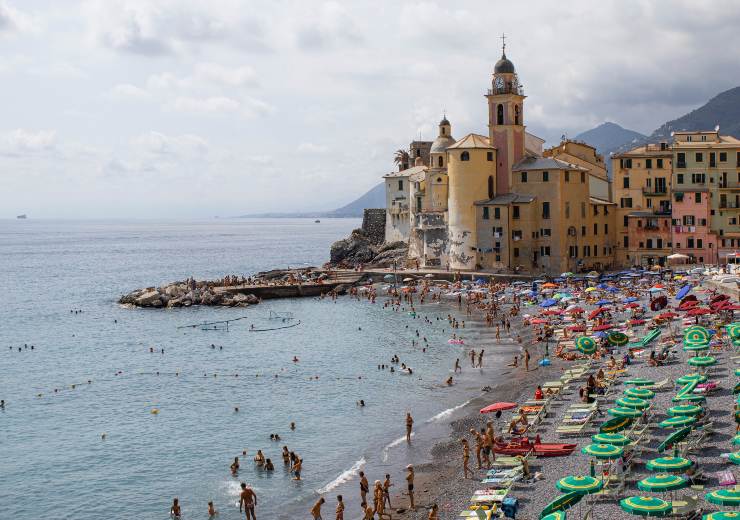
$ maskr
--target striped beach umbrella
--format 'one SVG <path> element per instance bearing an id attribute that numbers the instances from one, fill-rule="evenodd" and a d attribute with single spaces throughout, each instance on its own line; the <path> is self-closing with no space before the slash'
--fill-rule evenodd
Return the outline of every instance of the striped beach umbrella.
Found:
<path id="1" fill-rule="evenodd" d="M 716 364 L 716 359 L 712 356 L 697 356 L 689 359 L 688 364 L 692 366 L 703 367 L 710 366 Z"/>
<path id="2" fill-rule="evenodd" d="M 702 520 L 740 520 L 740 513 L 734 512 L 716 511 L 703 515 Z"/>
<path id="3" fill-rule="evenodd" d="M 672 407 L 667 409 L 667 414 L 672 417 L 681 416 L 693 416 L 698 414 L 702 411 L 702 407 L 695 405 L 687 404 L 689 405 L 681 405 Z"/>
<path id="4" fill-rule="evenodd" d="M 707 343 L 703 343 L 697 344 L 691 343 L 693 344 L 686 344 L 683 346 L 683 350 L 686 351 L 705 351 L 709 349 L 711 344 Z"/>
<path id="5" fill-rule="evenodd" d="M 566 515 L 565 511 L 555 511 L 543 517 L 541 517 L 541 520 L 566 520 Z"/>
<path id="6" fill-rule="evenodd" d="M 618 407 L 607 409 L 607 413 L 615 417 L 626 417 L 633 418 L 638 417 L 642 415 L 643 411 L 638 409 L 623 407 Z"/>
<path id="7" fill-rule="evenodd" d="M 740 434 L 736 434 L 733 438 L 732 444 L 735 445 L 740 445 Z"/>
<path id="8" fill-rule="evenodd" d="M 674 428 L 687 426 L 692 424 L 696 422 L 696 417 L 692 416 L 675 416 L 667 419 L 659 423 L 660 428 Z"/>
<path id="9" fill-rule="evenodd" d="M 643 491 L 650 492 L 665 492 L 685 488 L 688 484 L 688 479 L 684 477 L 676 475 L 660 473 L 646 478 L 638 482 L 638 488 Z"/>
<path id="10" fill-rule="evenodd" d="M 577 492 L 584 494 L 588 494 L 596 492 L 602 489 L 603 485 L 603 480 L 590 476 L 568 476 L 556 482 L 556 488 L 564 493 Z"/>
<path id="11" fill-rule="evenodd" d="M 660 517 L 665 516 L 673 512 L 671 504 L 656 497 L 648 496 L 640 497 L 636 496 L 623 499 L 620 502 L 620 507 L 625 511 L 634 515 Z"/>
<path id="12" fill-rule="evenodd" d="M 625 381 L 624 383 L 629 385 L 638 386 L 651 386 L 655 384 L 655 381 L 649 379 L 641 378 L 635 378 Z"/>
<path id="13" fill-rule="evenodd" d="M 541 520 L 551 513 L 558 511 L 563 511 L 568 509 L 580 501 L 584 495 L 578 492 L 572 492 L 557 497 L 544 508 L 540 515 Z"/>
<path id="14" fill-rule="evenodd" d="M 686 374 L 680 377 L 675 382 L 680 385 L 685 385 L 692 382 L 701 383 L 706 382 L 707 376 L 705 375 L 694 372 L 695 373 Z"/>
<path id="15" fill-rule="evenodd" d="M 633 419 L 629 417 L 615 417 L 606 421 L 601 425 L 599 429 L 600 433 L 616 433 L 625 429 L 629 427 L 632 423 Z"/>
<path id="16" fill-rule="evenodd" d="M 719 505 L 725 505 L 736 506 L 740 505 L 740 490 L 724 488 L 710 492 L 705 495 L 705 501 Z"/>
<path id="17" fill-rule="evenodd" d="M 616 400 L 616 404 L 621 407 L 633 408 L 638 409 L 644 409 L 649 407 L 649 402 L 643 399 L 634 397 L 624 397 Z"/>
<path id="18" fill-rule="evenodd" d="M 621 332 L 617 331 L 612 331 L 607 336 L 607 341 L 612 345 L 617 346 L 621 346 L 625 345 L 630 341 L 627 335 Z"/>
<path id="19" fill-rule="evenodd" d="M 729 337 L 733 339 L 740 339 L 740 322 L 734 322 L 736 323 L 729 324 L 725 327 Z"/>
<path id="20" fill-rule="evenodd" d="M 637 388 L 629 388 L 625 390 L 624 394 L 629 397 L 633 397 L 643 399 L 651 399 L 655 396 L 655 392 L 646 388 L 635 387 Z"/>
<path id="21" fill-rule="evenodd" d="M 611 444 L 591 444 L 582 448 L 581 453 L 600 459 L 610 460 L 618 458 L 623 454 L 623 447 L 616 446 Z"/>
<path id="22" fill-rule="evenodd" d="M 740 368 L 736 368 L 734 372 L 735 376 L 736 376 L 740 377 Z"/>
<path id="23" fill-rule="evenodd" d="M 733 452 L 728 456 L 728 460 L 734 464 L 739 465 L 740 465 L 740 452 Z"/>
<path id="24" fill-rule="evenodd" d="M 658 453 L 663 453 L 666 449 L 683 440 L 689 435 L 692 429 L 691 425 L 675 431 L 669 435 L 661 442 L 657 448 Z"/>
<path id="25" fill-rule="evenodd" d="M 698 403 L 702 403 L 706 401 L 706 397 L 702 395 L 698 394 L 680 394 L 673 397 L 672 400 L 674 402 L 681 402 Z"/>
<path id="26" fill-rule="evenodd" d="M 582 336 L 577 338 L 575 342 L 576 348 L 581 352 L 587 355 L 594 354 L 592 353 L 596 352 L 597 346 L 596 342 L 592 337 Z"/>
<path id="27" fill-rule="evenodd" d="M 682 457 L 660 457 L 650 460 L 646 463 L 646 467 L 648 470 L 662 472 L 671 472 L 682 471 L 692 466 L 693 462 Z"/>
<path id="28" fill-rule="evenodd" d="M 592 440 L 594 443 L 605 444 L 611 444 L 617 446 L 625 446 L 633 442 L 631 439 L 623 435 L 616 433 L 600 433 L 592 436 Z"/>

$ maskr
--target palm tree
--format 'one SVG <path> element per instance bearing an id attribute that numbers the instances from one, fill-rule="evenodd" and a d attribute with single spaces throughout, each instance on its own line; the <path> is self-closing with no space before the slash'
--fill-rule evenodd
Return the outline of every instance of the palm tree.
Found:
<path id="1" fill-rule="evenodd" d="M 406 150 L 400 149 L 395 152 L 394 157 L 394 164 L 397 164 L 399 167 L 399 172 L 409 168 L 409 162 L 410 158 L 409 154 Z"/>

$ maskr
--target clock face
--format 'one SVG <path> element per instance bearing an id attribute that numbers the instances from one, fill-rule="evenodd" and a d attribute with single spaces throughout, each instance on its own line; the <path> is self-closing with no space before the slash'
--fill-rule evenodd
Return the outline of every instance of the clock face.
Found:
<path id="1" fill-rule="evenodd" d="M 503 78 L 501 77 L 496 77 L 494 80 L 494 87 L 497 89 L 503 88 L 505 84 Z"/>

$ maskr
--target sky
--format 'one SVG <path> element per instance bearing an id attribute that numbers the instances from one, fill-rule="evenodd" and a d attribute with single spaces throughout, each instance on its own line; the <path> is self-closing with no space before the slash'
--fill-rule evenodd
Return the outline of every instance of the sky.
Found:
<path id="1" fill-rule="evenodd" d="M 507 55 L 514 63 L 526 93 L 525 120 L 529 131 L 554 143 L 564 134 L 571 136 L 609 120 L 644 133 L 701 105 L 719 92 L 740 85 L 740 3 L 731 0 L 499 1 L 269 0 L 0 0 L 0 181 L 0 219 L 26 213 L 33 218 L 196 218 L 273 211 L 326 210 L 341 206 L 373 187 L 393 168 L 393 152 L 416 138 L 433 139 L 444 110 L 458 138 L 470 132 L 487 133 L 486 89 L 490 87 L 492 67 L 501 55 L 501 33 L 506 33 Z"/>

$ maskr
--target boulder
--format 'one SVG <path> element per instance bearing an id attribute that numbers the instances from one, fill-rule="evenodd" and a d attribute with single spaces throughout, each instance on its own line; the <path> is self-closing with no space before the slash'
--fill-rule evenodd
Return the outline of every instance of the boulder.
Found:
<path id="1" fill-rule="evenodd" d="M 402 242 L 396 242 L 392 244 L 386 244 L 384 248 L 382 248 L 377 256 L 375 256 L 371 262 L 374 265 L 385 267 L 391 267 L 394 263 L 399 266 L 405 265 L 408 257 L 408 245 Z M 395 247 L 386 247 L 391 245 Z"/>
<path id="2" fill-rule="evenodd" d="M 360 229 L 355 229 L 348 238 L 333 243 L 330 252 L 330 263 L 335 264 L 346 263 L 352 265 L 356 265 L 362 263 L 369 263 L 377 254 L 375 247 L 371 242 L 369 237 Z"/>
<path id="3" fill-rule="evenodd" d="M 259 298 L 253 294 L 248 294 L 247 297 L 246 302 L 251 305 L 258 304 L 259 302 Z"/>
<path id="4" fill-rule="evenodd" d="M 136 298 L 134 303 L 139 306 L 144 307 L 152 306 L 154 303 L 156 301 L 161 303 L 160 294 L 156 289 L 151 289 L 153 290 L 148 290 Z"/>

